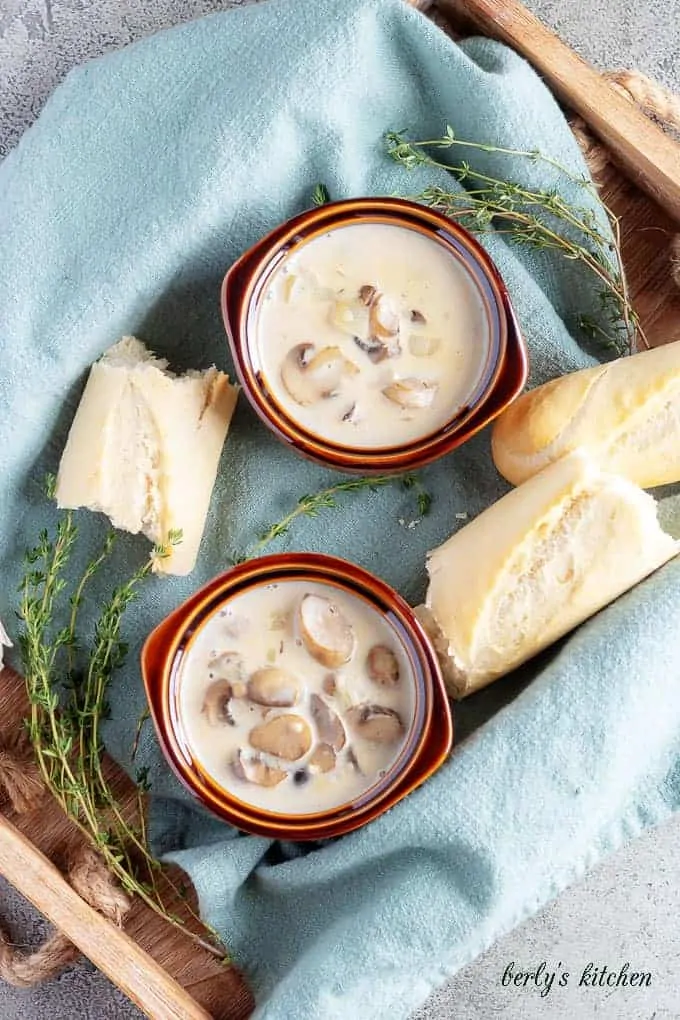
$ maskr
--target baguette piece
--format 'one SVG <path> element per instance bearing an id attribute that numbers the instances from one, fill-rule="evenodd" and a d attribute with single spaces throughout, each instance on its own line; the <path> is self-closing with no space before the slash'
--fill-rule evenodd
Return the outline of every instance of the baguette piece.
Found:
<path id="1" fill-rule="evenodd" d="M 176 376 L 167 370 L 167 361 L 155 357 L 138 338 L 124 337 L 93 365 L 60 462 L 56 487 L 56 501 L 61 508 L 86 508 L 107 514 L 114 527 L 133 533 L 141 532 L 155 544 L 167 542 L 169 531 L 182 530 L 182 538 L 166 558 L 157 558 L 153 568 L 161 572 L 185 575 L 195 566 L 221 453 L 239 392 L 217 368 Z"/>
<path id="2" fill-rule="evenodd" d="M 580 450 L 562 459 L 496 502 L 429 555 L 427 566 L 430 580 L 425 605 L 416 611 L 436 646 L 451 695 L 461 698 L 499 678 L 540 652 L 680 552 L 680 545 L 662 530 L 657 521 L 655 499 L 628 480 L 603 471 Z"/>
<path id="3" fill-rule="evenodd" d="M 585 446 L 605 469 L 622 475 L 644 488 L 680 481 L 680 341 L 669 344 L 603 365 L 573 373 L 552 381 L 522 396 L 497 419 L 492 434 L 493 459 L 500 473 L 513 484 L 519 484 L 549 464 L 580 446 Z"/>

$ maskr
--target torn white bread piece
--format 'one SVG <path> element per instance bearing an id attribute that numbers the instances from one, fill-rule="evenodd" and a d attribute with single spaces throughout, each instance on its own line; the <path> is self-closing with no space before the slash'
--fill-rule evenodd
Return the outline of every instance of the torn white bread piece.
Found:
<path id="1" fill-rule="evenodd" d="M 133 533 L 141 532 L 155 544 L 165 544 L 171 531 L 181 530 L 182 538 L 166 558 L 157 559 L 153 569 L 182 576 L 194 569 L 221 454 L 239 391 L 216 367 L 179 376 L 167 371 L 167 361 L 155 357 L 137 338 L 124 337 L 93 365 L 63 452 L 57 478 L 56 497 L 59 508 L 85 508 L 106 513 L 114 527 Z"/>
<path id="2" fill-rule="evenodd" d="M 603 365 L 562 376 L 521 396 L 497 419 L 492 432 L 492 451 L 496 467 L 512 484 L 519 484 L 576 448 L 586 447 L 605 469 L 622 475 L 644 488 L 680 481 L 680 340 Z"/>
<path id="3" fill-rule="evenodd" d="M 3 647 L 12 647 L 12 643 L 1 621 L 0 622 L 0 670 L 1 672 L 4 666 L 3 657 Z"/>
<path id="4" fill-rule="evenodd" d="M 657 505 L 654 498 L 623 477 L 604 472 L 582 451 L 575 451 L 501 498 L 429 555 L 427 566 L 430 580 L 425 605 L 416 611 L 436 645 L 449 690 L 454 697 L 464 697 L 504 675 L 553 643 L 680 552 L 680 544 L 663 531 L 657 522 Z"/>

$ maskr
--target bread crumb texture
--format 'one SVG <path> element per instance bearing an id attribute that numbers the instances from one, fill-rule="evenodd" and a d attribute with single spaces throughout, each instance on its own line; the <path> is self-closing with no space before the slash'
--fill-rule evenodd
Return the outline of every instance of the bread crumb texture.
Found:
<path id="1" fill-rule="evenodd" d="M 584 451 L 576 451 L 513 490 L 433 552 L 428 559 L 429 584 L 423 621 L 435 641 L 452 695 L 462 697 L 506 674 L 563 636 L 676 554 L 680 547 L 658 524 L 656 500 L 628 480 L 602 470 Z"/>
<path id="2" fill-rule="evenodd" d="M 174 574 L 188 574 L 195 566 L 221 453 L 239 392 L 226 375 L 215 368 L 178 375 L 169 371 L 167 361 L 157 357 L 135 337 L 123 337 L 93 365 L 67 440 L 57 475 L 56 498 L 60 508 L 85 508 L 106 514 L 114 527 L 134 534 L 141 532 L 154 544 L 166 542 L 169 531 L 182 530 L 182 540 L 167 557 L 157 561 L 155 569 Z"/>

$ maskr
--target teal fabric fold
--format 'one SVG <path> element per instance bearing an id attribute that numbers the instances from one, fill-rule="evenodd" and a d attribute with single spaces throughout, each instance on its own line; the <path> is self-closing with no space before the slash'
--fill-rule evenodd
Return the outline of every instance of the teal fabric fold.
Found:
<path id="1" fill-rule="evenodd" d="M 559 108 L 529 66 L 504 47 L 480 38 L 457 45 L 400 0 L 271 0 L 200 20 L 141 42 L 73 71 L 0 170 L 0 446 L 4 457 L 0 483 L 0 615 L 16 638 L 12 614 L 24 547 L 57 516 L 40 493 L 43 473 L 55 469 L 90 363 L 123 334 L 134 333 L 179 369 L 212 364 L 231 370 L 219 310 L 219 285 L 230 263 L 272 226 L 308 205 L 314 184 L 322 180 L 335 198 L 366 194 L 417 194 L 425 185 L 451 183 L 446 174 L 420 167 L 410 174 L 387 158 L 383 136 L 390 128 L 437 138 L 449 122 L 460 137 L 549 154 L 578 176 L 586 170 Z M 129 761 L 136 723 L 144 705 L 137 656 L 146 633 L 198 585 L 221 570 L 300 497 L 338 478 L 298 458 L 267 434 L 241 396 L 221 463 L 197 570 L 189 579 L 151 579 L 125 624 L 131 657 L 113 684 L 106 745 L 126 768 L 147 767 L 154 792 L 152 826 L 155 848 L 186 868 L 198 891 L 202 913 L 219 930 L 254 986 L 259 1020 L 400 1020 L 435 986 L 580 875 L 606 852 L 677 808 L 680 794 L 680 635 L 673 622 L 680 607 L 680 566 L 673 562 L 529 666 L 456 707 L 457 744 L 452 758 L 427 784 L 376 822 L 351 836 L 309 849 L 240 835 L 193 806 L 166 767 L 150 727 L 144 728 L 135 766 Z M 315 520 L 302 519 L 276 547 L 340 553 L 371 569 L 416 603 L 425 589 L 424 554 L 504 492 L 484 433 L 421 475 L 433 498 L 432 513 L 410 529 L 404 525 L 417 517 L 413 494 L 396 486 L 361 493 Z M 599 314 L 598 291 L 580 267 L 550 253 L 521 250 L 492 234 L 484 238 L 510 289 L 531 353 L 531 384 L 592 363 L 601 354 L 578 341 L 577 316 Z M 498 177 L 556 189 L 571 203 L 589 202 L 585 190 L 537 161 L 469 151 L 466 160 Z M 105 590 L 143 561 L 145 541 L 121 535 L 110 572 L 95 583 L 87 609 L 91 622 Z M 81 539 L 73 576 L 105 532 L 105 521 L 84 512 L 77 515 Z"/>

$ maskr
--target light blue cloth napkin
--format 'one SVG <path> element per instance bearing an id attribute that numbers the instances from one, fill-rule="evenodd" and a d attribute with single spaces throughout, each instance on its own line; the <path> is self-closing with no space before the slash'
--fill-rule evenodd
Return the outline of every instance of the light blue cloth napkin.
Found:
<path id="1" fill-rule="evenodd" d="M 273 0 L 261 5 L 213 16 L 152 38 L 71 73 L 16 150 L 0 168 L 0 452 L 0 614 L 16 637 L 11 614 L 22 549 L 55 514 L 41 499 L 39 483 L 45 468 L 55 469 L 90 362 L 124 333 L 135 333 L 179 367 L 229 366 L 218 304 L 219 283 L 228 265 L 264 232 L 308 204 L 314 183 L 324 181 L 334 197 L 413 192 L 446 178 L 426 170 L 409 174 L 386 158 L 382 134 L 392 128 L 436 138 L 450 122 L 462 137 L 528 150 L 539 148 L 580 173 L 584 165 L 558 107 L 529 67 L 504 47 L 477 39 L 458 47 L 400 0 Z M 680 567 L 674 562 L 526 669 L 456 708 L 457 748 L 452 760 L 424 787 L 366 829 L 312 851 L 237 835 L 190 805 L 163 762 L 149 726 L 144 731 L 137 763 L 149 766 L 155 796 L 153 825 L 157 847 L 186 868 L 198 890 L 202 912 L 219 930 L 255 988 L 260 1020 L 400 1020 L 434 987 L 572 881 L 606 852 L 677 807 L 680 788 Z M 224 452 L 198 568 L 188 580 L 151 579 L 126 623 L 132 653 L 112 692 L 108 747 L 126 765 L 143 699 L 136 655 L 143 638 L 164 614 L 305 494 L 330 483 L 329 473 L 298 459 L 268 436 L 242 398 Z M 416 601 L 424 594 L 424 554 L 502 493 L 485 433 L 422 475 L 434 498 L 432 513 L 413 529 L 402 526 L 416 515 L 412 494 L 394 487 L 361 494 L 314 520 L 300 521 L 279 548 L 317 549 L 352 556 Z M 486 240 L 507 281 L 531 350 L 533 383 L 590 362 L 573 336 L 578 313 L 596 314 L 597 295 L 579 268 L 549 255 L 513 250 L 498 236 Z M 573 203 L 584 196 L 539 164 L 468 152 L 468 161 L 506 178 L 559 189 Z M 145 541 L 123 537 L 104 583 L 126 576 L 147 552 Z M 81 512 L 82 562 L 105 527 L 95 516 Z"/>

